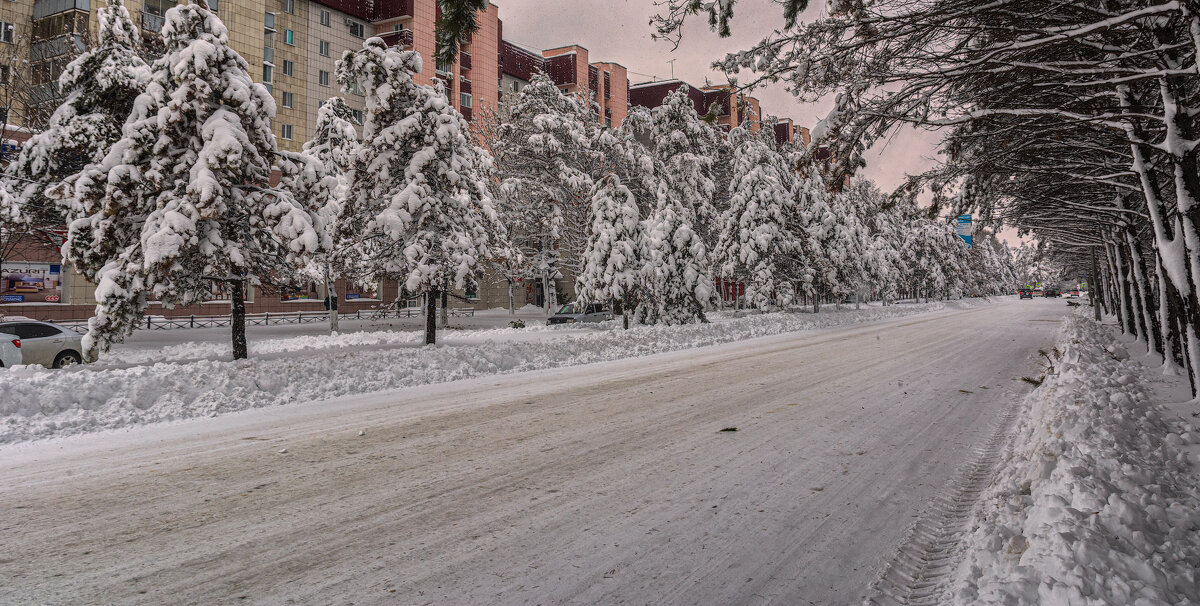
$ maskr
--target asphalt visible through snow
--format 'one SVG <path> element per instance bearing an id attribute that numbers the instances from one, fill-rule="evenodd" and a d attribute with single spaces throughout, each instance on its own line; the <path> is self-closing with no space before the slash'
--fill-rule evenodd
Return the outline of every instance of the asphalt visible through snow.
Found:
<path id="1" fill-rule="evenodd" d="M 862 325 L 789 334 L 621 361 L 478 379 L 0 449 L 0 604 L 186 603 L 461 604 L 844 604 L 860 602 L 911 526 L 1030 387 L 1021 377 L 1039 375 L 1038 349 L 1051 346 L 1066 306 L 1061 300 L 1005 301 L 973 309 L 943 311 Z"/>

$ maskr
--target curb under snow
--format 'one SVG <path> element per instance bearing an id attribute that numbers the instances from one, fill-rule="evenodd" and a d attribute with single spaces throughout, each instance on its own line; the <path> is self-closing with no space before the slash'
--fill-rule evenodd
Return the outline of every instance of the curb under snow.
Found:
<path id="1" fill-rule="evenodd" d="M 248 409 L 327 399 L 496 374 L 562 367 L 642 356 L 790 332 L 875 321 L 940 310 L 948 306 L 962 308 L 973 306 L 970 302 L 958 301 L 823 312 L 819 314 L 787 312 L 751 315 L 705 325 L 637 326 L 626 332 L 616 328 L 583 335 L 535 341 L 503 341 L 514 329 L 486 331 L 491 339 L 478 344 L 384 349 L 333 347 L 289 356 L 238 361 L 200 360 L 124 368 L 78 367 L 57 371 L 31 366 L 19 367 L 0 373 L 0 444 L 62 436 L 154 423 L 217 415 Z"/>

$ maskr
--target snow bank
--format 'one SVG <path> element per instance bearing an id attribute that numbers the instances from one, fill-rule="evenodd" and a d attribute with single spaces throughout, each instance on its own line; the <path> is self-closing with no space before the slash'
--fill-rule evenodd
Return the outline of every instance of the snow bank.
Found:
<path id="1" fill-rule="evenodd" d="M 1054 371 L 1028 398 L 1029 409 L 1000 464 L 998 478 L 977 506 L 953 586 L 954 604 L 1179 604 L 1200 602 L 1200 485 L 1186 449 L 1200 441 L 1196 428 L 1170 419 L 1161 406 L 1149 402 L 1145 368 L 1133 360 L 1106 329 L 1083 316 L 1070 316 L 1063 326 Z"/>
<path id="2" fill-rule="evenodd" d="M 942 309 L 970 307 L 974 303 L 957 301 L 836 311 L 831 308 L 819 314 L 786 312 L 725 318 L 708 325 L 639 326 L 625 332 L 610 322 L 609 327 L 583 333 L 540 327 L 542 333 L 531 339 L 530 328 L 459 331 L 447 335 L 457 342 L 470 335 L 472 343 L 420 347 L 416 333 L 377 332 L 282 339 L 250 347 L 254 353 L 287 352 L 291 354 L 238 361 L 207 359 L 129 367 L 82 366 L 56 371 L 26 365 L 0 372 L 0 444 L 233 412 L 245 409 L 312 401 L 488 375 L 569 366 L 666 352 L 794 331 L 866 322 Z M 166 348 L 167 355 L 192 358 L 225 354 L 226 345 L 188 344 Z M 120 362 L 137 362 L 131 357 Z"/>

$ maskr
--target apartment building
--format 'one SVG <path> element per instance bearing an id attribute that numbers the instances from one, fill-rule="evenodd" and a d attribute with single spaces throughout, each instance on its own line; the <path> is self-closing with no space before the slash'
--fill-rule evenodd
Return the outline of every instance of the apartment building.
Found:
<path id="1" fill-rule="evenodd" d="M 650 108 L 660 106 L 668 95 L 683 87 L 699 115 L 715 114 L 716 122 L 726 130 L 748 123 L 753 131 L 757 132 L 762 126 L 763 115 L 760 101 L 756 97 L 735 91 L 728 85 L 696 87 L 680 80 L 673 79 L 640 83 L 629 87 L 629 104 Z M 794 129 L 789 128 L 786 134 L 785 140 L 794 140 Z"/>
<path id="2" fill-rule="evenodd" d="M 599 122 L 609 127 L 618 128 L 628 114 L 629 96 L 628 70 L 623 66 L 613 62 L 590 62 L 590 52 L 582 46 L 572 45 L 543 50 L 536 50 L 503 39 L 499 55 L 501 102 L 504 94 L 514 94 L 529 83 L 535 73 L 543 72 L 565 93 L 579 95 L 584 98 L 589 99 Z"/>

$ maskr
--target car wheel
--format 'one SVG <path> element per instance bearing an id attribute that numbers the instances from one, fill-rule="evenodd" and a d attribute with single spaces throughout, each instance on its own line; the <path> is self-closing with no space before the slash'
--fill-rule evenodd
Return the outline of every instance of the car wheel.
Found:
<path id="1" fill-rule="evenodd" d="M 79 364 L 81 360 L 78 354 L 72 351 L 64 351 L 59 354 L 56 357 L 53 364 L 53 368 L 60 369 L 70 365 Z"/>

